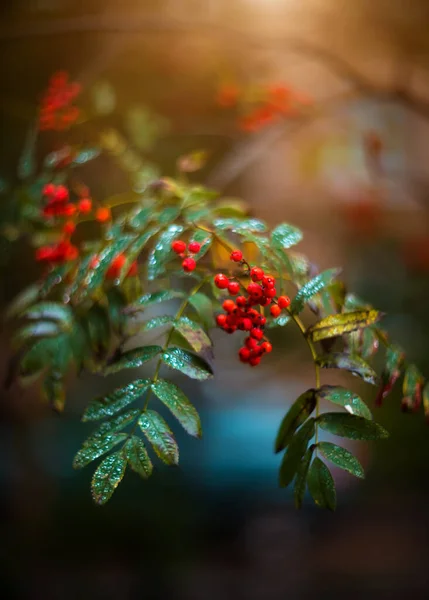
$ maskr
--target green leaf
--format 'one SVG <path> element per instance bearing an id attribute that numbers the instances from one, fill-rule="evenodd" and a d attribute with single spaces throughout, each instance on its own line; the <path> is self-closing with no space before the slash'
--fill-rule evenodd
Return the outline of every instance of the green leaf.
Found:
<path id="1" fill-rule="evenodd" d="M 182 317 L 175 321 L 175 328 L 187 341 L 195 352 L 201 352 L 211 347 L 212 345 L 211 341 L 200 325 L 199 325 L 187 317 Z"/>
<path id="2" fill-rule="evenodd" d="M 101 153 L 100 148 L 84 148 L 79 151 L 74 157 L 72 162 L 72 166 L 80 166 L 89 162 L 99 157 Z"/>
<path id="3" fill-rule="evenodd" d="M 113 415 L 120 411 L 133 402 L 140 398 L 149 387 L 151 383 L 151 379 L 138 379 L 127 385 L 117 389 L 109 395 L 96 398 L 87 407 L 82 417 L 82 421 L 96 421 Z"/>
<path id="4" fill-rule="evenodd" d="M 175 224 L 169 226 L 166 230 L 161 233 L 155 246 L 151 252 L 148 259 L 148 278 L 151 282 L 164 272 L 166 263 L 174 254 L 171 249 L 171 243 L 184 231 L 184 227 L 180 225 Z"/>
<path id="5" fill-rule="evenodd" d="M 199 316 L 205 328 L 208 329 L 212 328 L 214 325 L 213 306 L 212 302 L 209 297 L 202 293 L 199 292 L 194 294 L 189 297 L 189 303 L 195 310 Z"/>
<path id="6" fill-rule="evenodd" d="M 104 459 L 97 468 L 93 476 L 91 483 L 91 488 L 93 499 L 97 504 L 102 505 L 108 501 L 123 478 L 126 469 L 127 461 L 123 450 L 112 454 Z"/>
<path id="7" fill-rule="evenodd" d="M 124 369 L 141 367 L 145 363 L 151 360 L 161 352 L 162 348 L 157 345 L 151 345 L 149 346 L 139 347 L 123 353 L 119 360 L 112 364 L 107 366 L 103 371 L 107 374 L 115 373 Z"/>
<path id="8" fill-rule="evenodd" d="M 83 446 L 74 457 L 73 468 L 79 469 L 84 467 L 94 460 L 107 453 L 118 444 L 127 439 L 127 434 L 123 433 L 112 433 L 114 434 L 107 435 L 100 439 L 93 440 L 91 444 Z"/>
<path id="9" fill-rule="evenodd" d="M 91 347 L 96 355 L 101 358 L 104 357 L 109 349 L 111 340 L 110 319 L 107 311 L 102 305 L 94 304 L 87 313 L 85 322 Z"/>
<path id="10" fill-rule="evenodd" d="M 173 347 L 166 350 L 162 356 L 163 361 L 166 365 L 181 372 L 189 377 L 202 381 L 210 378 L 213 376 L 213 372 L 211 368 L 202 358 L 180 348 Z"/>
<path id="11" fill-rule="evenodd" d="M 341 437 L 357 440 L 376 440 L 388 438 L 389 434 L 382 426 L 375 422 L 358 416 L 345 413 L 336 412 L 332 413 L 325 413 L 320 416 L 318 421 L 321 428 Z"/>
<path id="12" fill-rule="evenodd" d="M 106 295 L 108 303 L 107 312 L 111 328 L 114 332 L 122 337 L 123 329 L 126 323 L 126 317 L 124 313 L 127 301 L 125 296 L 121 289 L 115 287 L 108 290 Z"/>
<path id="13" fill-rule="evenodd" d="M 372 328 L 367 328 L 362 331 L 362 342 L 361 355 L 364 360 L 368 360 L 378 351 L 379 345 L 379 340 L 376 331 Z"/>
<path id="14" fill-rule="evenodd" d="M 141 310 L 151 305 L 167 301 L 178 298 L 184 297 L 184 293 L 180 291 L 172 290 L 166 289 L 168 290 L 162 290 L 152 293 L 148 293 L 144 295 L 131 305 L 127 311 L 127 312 L 131 312 L 135 309 L 136 310 Z"/>
<path id="15" fill-rule="evenodd" d="M 368 327 L 378 321 L 383 315 L 379 312 L 375 310 L 369 311 L 360 311 L 331 315 L 325 318 L 313 325 L 307 330 L 307 334 L 314 341 L 318 341 L 329 338 L 340 336 L 350 332 Z"/>
<path id="16" fill-rule="evenodd" d="M 153 466 L 142 440 L 136 436 L 132 436 L 126 443 L 124 448 L 124 452 L 131 468 L 144 479 L 149 478 L 153 470 Z"/>
<path id="17" fill-rule="evenodd" d="M 392 345 L 387 348 L 385 362 L 385 366 L 382 373 L 381 380 L 381 386 L 376 399 L 376 405 L 380 406 L 385 397 L 389 394 L 397 380 L 401 376 L 401 371 L 405 358 L 405 354 L 399 346 Z"/>
<path id="18" fill-rule="evenodd" d="M 74 317 L 71 307 L 60 303 L 52 302 L 41 302 L 27 309 L 22 315 L 25 318 L 35 320 L 39 320 L 46 319 L 61 322 L 63 329 L 71 329 Z"/>
<path id="19" fill-rule="evenodd" d="M 57 323 L 49 321 L 39 321 L 38 323 L 27 325 L 18 330 L 14 337 L 12 342 L 13 346 L 17 347 L 38 337 L 54 337 L 60 333 L 60 329 Z"/>
<path id="20" fill-rule="evenodd" d="M 377 384 L 377 375 L 373 369 L 361 358 L 357 355 L 351 355 L 340 353 L 334 353 L 316 358 L 316 363 L 322 368 L 334 368 L 343 369 L 351 372 L 355 376 L 359 377 L 368 383 L 375 385 Z"/>
<path id="21" fill-rule="evenodd" d="M 171 382 L 163 379 L 158 379 L 152 386 L 153 393 L 165 404 L 187 432 L 189 434 L 195 437 L 201 437 L 201 423 L 198 413 L 187 397 L 180 388 Z"/>
<path id="22" fill-rule="evenodd" d="M 420 372 L 415 365 L 411 365 L 406 369 L 403 385 L 403 397 L 401 406 L 403 411 L 415 411 L 419 409 L 422 401 L 422 392 L 424 379 Z"/>
<path id="23" fill-rule="evenodd" d="M 283 223 L 278 226 L 272 231 L 271 236 L 271 240 L 273 247 L 277 250 L 285 250 L 295 245 L 301 241 L 303 237 L 301 230 L 289 224 Z"/>
<path id="24" fill-rule="evenodd" d="M 42 392 L 42 399 L 54 410 L 59 413 L 63 412 L 66 400 L 66 396 L 64 382 L 61 376 L 56 376 L 51 374 L 43 381 Z"/>
<path id="25" fill-rule="evenodd" d="M 250 219 L 228 218 L 221 218 L 214 220 L 213 224 L 216 229 L 223 230 L 229 230 L 237 232 L 263 232 L 267 230 L 266 224 L 262 221 L 258 219 Z"/>
<path id="26" fill-rule="evenodd" d="M 151 228 L 140 235 L 135 241 L 131 243 L 127 250 L 126 256 L 126 260 L 121 270 L 119 277 L 119 282 L 122 282 L 127 276 L 130 269 L 132 265 L 138 258 L 150 239 L 159 231 L 159 226 Z"/>
<path id="27" fill-rule="evenodd" d="M 280 467 L 279 480 L 280 487 L 287 487 L 295 476 L 302 458 L 307 449 L 307 446 L 309 442 L 314 435 L 315 429 L 315 422 L 314 418 L 310 418 L 293 436 L 285 453 Z"/>
<path id="28" fill-rule="evenodd" d="M 311 464 L 308 474 L 307 481 L 309 490 L 316 505 L 323 508 L 327 508 L 334 511 L 336 507 L 336 494 L 335 483 L 329 470 L 326 465 L 322 462 L 320 458 L 316 457 Z"/>
<path id="29" fill-rule="evenodd" d="M 288 324 L 291 320 L 290 316 L 283 315 L 273 319 L 267 323 L 266 327 L 270 329 L 273 328 L 278 327 L 282 327 Z"/>
<path id="30" fill-rule="evenodd" d="M 111 435 L 120 431 L 132 423 L 139 415 L 141 411 L 138 409 L 132 409 L 127 412 L 120 414 L 106 421 L 96 429 L 84 443 L 83 446 L 91 446 L 93 443 L 105 438 L 107 436 Z"/>
<path id="31" fill-rule="evenodd" d="M 22 312 L 38 300 L 39 296 L 40 288 L 40 284 L 33 284 L 25 289 L 17 295 L 8 308 L 5 315 L 7 319 L 18 317 Z"/>
<path id="32" fill-rule="evenodd" d="M 322 399 L 327 400 L 346 409 L 350 413 L 370 420 L 373 418 L 370 410 L 362 399 L 355 393 L 349 390 L 339 386 L 324 385 L 320 389 L 316 391 L 316 396 Z"/>
<path id="33" fill-rule="evenodd" d="M 179 458 L 179 450 L 172 432 L 163 418 L 156 412 L 152 410 L 146 410 L 141 416 L 139 420 L 139 425 L 142 431 L 152 445 L 157 456 L 164 462 L 169 465 L 178 464 Z"/>
<path id="34" fill-rule="evenodd" d="M 213 236 L 209 233 L 205 231 L 201 230 L 196 230 L 191 237 L 190 242 L 198 242 L 201 246 L 200 251 L 193 256 L 197 261 L 203 257 L 207 253 L 211 246 L 213 240 Z"/>
<path id="35" fill-rule="evenodd" d="M 344 448 L 329 442 L 320 442 L 317 446 L 318 449 L 326 459 L 342 469 L 347 471 L 358 478 L 364 478 L 365 476 L 363 468 L 357 458 L 353 456 L 353 454 Z"/>
<path id="36" fill-rule="evenodd" d="M 163 315 L 159 316 L 152 318 L 152 319 L 141 324 L 139 328 L 140 332 L 149 331 L 161 327 L 163 327 L 174 322 L 174 317 L 170 315 Z"/>
<path id="37" fill-rule="evenodd" d="M 303 424 L 313 411 L 316 405 L 315 389 L 310 389 L 302 394 L 292 405 L 283 419 L 278 432 L 275 443 L 275 454 L 286 448 L 296 430 Z"/>
<path id="38" fill-rule="evenodd" d="M 333 269 L 329 269 L 319 274 L 304 285 L 297 293 L 291 304 L 290 311 L 294 314 L 298 314 L 304 309 L 305 303 L 309 301 L 314 296 L 330 285 L 335 277 L 339 274 L 340 270 L 335 268 Z"/>
<path id="39" fill-rule="evenodd" d="M 54 337 L 44 338 L 35 342 L 24 355 L 21 361 L 20 368 L 20 375 L 26 377 L 46 368 L 50 367 L 62 374 L 65 374 L 72 356 L 72 350 L 69 336 L 64 333 Z"/>
<path id="40" fill-rule="evenodd" d="M 141 231 L 145 228 L 154 215 L 154 206 L 147 206 L 149 207 L 139 208 L 130 215 L 128 219 L 127 223 L 131 228 L 136 230 Z"/>
<path id="41" fill-rule="evenodd" d="M 295 505 L 297 509 L 301 509 L 305 493 L 307 482 L 307 476 L 313 454 L 315 448 L 314 444 L 309 447 L 304 455 L 298 468 L 294 488 L 294 493 Z"/>

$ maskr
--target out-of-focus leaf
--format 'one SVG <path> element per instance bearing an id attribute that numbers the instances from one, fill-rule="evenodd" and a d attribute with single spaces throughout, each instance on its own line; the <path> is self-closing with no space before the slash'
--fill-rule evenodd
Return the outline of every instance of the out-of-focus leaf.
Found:
<path id="1" fill-rule="evenodd" d="M 74 457 L 73 466 L 76 470 L 84 467 L 104 454 L 108 452 L 118 444 L 127 438 L 127 434 L 123 433 L 115 433 L 104 436 L 103 438 L 93 440 L 90 444 L 83 446 Z"/>
<path id="2" fill-rule="evenodd" d="M 273 247 L 277 250 L 286 250 L 300 242 L 302 240 L 303 236 L 302 232 L 297 228 L 288 224 L 284 223 L 279 225 L 272 231 L 271 235 L 271 239 Z"/>
<path id="3" fill-rule="evenodd" d="M 54 410 L 59 413 L 63 412 L 66 398 L 64 383 L 63 379 L 52 374 L 50 374 L 45 379 L 42 386 L 42 399 Z"/>
<path id="4" fill-rule="evenodd" d="M 145 363 L 151 360 L 161 352 L 162 348 L 157 345 L 151 345 L 149 346 L 139 347 L 123 353 L 119 359 L 114 363 L 107 366 L 104 370 L 105 374 L 110 374 L 118 372 L 124 369 L 141 367 Z"/>
<path id="5" fill-rule="evenodd" d="M 199 243 L 201 246 L 200 251 L 193 256 L 197 260 L 201 259 L 208 251 L 210 248 L 213 240 L 213 236 L 209 233 L 205 231 L 201 230 L 196 230 L 192 235 L 190 241 Z"/>
<path id="6" fill-rule="evenodd" d="M 422 400 L 422 392 L 424 379 L 420 372 L 415 365 L 411 365 L 406 369 L 403 385 L 403 397 L 401 406 L 403 411 L 416 411 L 420 408 Z"/>
<path id="7" fill-rule="evenodd" d="M 140 328 L 139 328 L 141 332 L 148 331 L 174 323 L 174 317 L 170 315 L 161 315 L 163 316 L 158 316 L 142 324 Z"/>
<path id="8" fill-rule="evenodd" d="M 80 166 L 89 162 L 99 157 L 101 153 L 100 148 L 94 148 L 84 148 L 78 151 L 74 157 L 72 162 L 72 166 Z"/>
<path id="9" fill-rule="evenodd" d="M 149 478 L 153 470 L 153 466 L 142 440 L 136 436 L 132 436 L 126 443 L 124 449 L 125 455 L 131 468 L 144 479 Z"/>
<path id="10" fill-rule="evenodd" d="M 36 126 L 32 126 L 29 130 L 26 137 L 23 150 L 18 163 L 18 177 L 22 180 L 28 179 L 34 175 L 36 170 L 36 160 L 35 153 L 38 130 Z"/>
<path id="11" fill-rule="evenodd" d="M 64 330 L 69 329 L 72 327 L 74 317 L 73 312 L 70 306 L 54 302 L 41 302 L 24 311 L 22 315 L 25 318 L 32 320 L 39 320 L 46 319 L 61 322 L 61 325 Z"/>
<path id="12" fill-rule="evenodd" d="M 86 325 L 91 346 L 95 354 L 101 358 L 105 356 L 110 347 L 111 335 L 109 316 L 107 310 L 102 305 L 94 304 L 87 313 Z"/>
<path id="13" fill-rule="evenodd" d="M 152 445 L 157 456 L 164 462 L 169 465 L 178 464 L 179 458 L 179 450 L 172 432 L 163 418 L 156 412 L 152 410 L 146 410 L 141 416 L 139 420 L 139 425 L 142 431 L 148 440 Z"/>
<path id="14" fill-rule="evenodd" d="M 423 390 L 423 403 L 424 413 L 427 423 L 429 420 L 429 383 L 426 383 L 426 384 Z"/>
<path id="15" fill-rule="evenodd" d="M 324 457 L 337 466 L 347 471 L 358 478 L 364 478 L 365 476 L 363 468 L 357 458 L 353 456 L 353 454 L 344 448 L 329 442 L 320 442 L 317 447 Z"/>
<path id="16" fill-rule="evenodd" d="M 165 404 L 187 432 L 189 434 L 195 437 L 201 437 L 201 424 L 199 416 L 195 408 L 181 389 L 171 382 L 163 379 L 158 379 L 152 386 L 152 390 L 157 397 Z"/>
<path id="17" fill-rule="evenodd" d="M 283 419 L 278 432 L 275 443 L 275 452 L 277 453 L 286 448 L 295 432 L 309 416 L 313 411 L 316 405 L 315 389 L 310 389 L 302 394 L 292 405 Z"/>
<path id="18" fill-rule="evenodd" d="M 93 499 L 97 504 L 102 505 L 108 501 L 121 481 L 125 473 L 127 462 L 124 451 L 121 450 L 112 454 L 104 459 L 97 468 L 93 476 L 91 483 L 91 488 Z"/>
<path id="19" fill-rule="evenodd" d="M 318 357 L 316 361 L 321 368 L 336 368 L 346 370 L 359 377 L 368 383 L 375 385 L 377 384 L 377 376 L 374 370 L 362 359 L 357 355 L 351 355 L 339 353 L 334 353 L 324 356 Z"/>
<path id="20" fill-rule="evenodd" d="M 345 413 L 336 412 L 334 413 L 324 413 L 318 418 L 318 422 L 321 428 L 328 431 L 332 434 L 356 440 L 376 440 L 388 438 L 389 434 L 382 426 L 375 422 L 358 416 Z"/>
<path id="21" fill-rule="evenodd" d="M 371 420 L 372 416 L 371 412 L 367 406 L 358 395 L 351 391 L 339 386 L 324 385 L 320 389 L 316 391 L 316 396 L 321 399 L 325 399 L 346 409 L 349 413 Z"/>
<path id="22" fill-rule="evenodd" d="M 203 168 L 207 162 L 208 156 L 207 151 L 203 150 L 198 150 L 182 156 L 177 160 L 177 165 L 180 172 L 189 173 L 197 171 Z"/>
<path id="23" fill-rule="evenodd" d="M 45 298 L 52 290 L 56 286 L 62 283 L 65 279 L 67 275 L 71 272 L 74 267 L 73 262 L 67 262 L 53 268 L 47 275 L 44 280 L 40 288 L 40 294 L 41 298 Z M 83 259 L 84 261 L 87 259 Z"/>
<path id="24" fill-rule="evenodd" d="M 91 88 L 91 96 L 93 108 L 95 113 L 101 116 L 105 116 L 108 115 L 114 111 L 116 104 L 116 94 L 112 85 L 107 81 L 99 81 Z"/>
<path id="25" fill-rule="evenodd" d="M 199 292 L 194 294 L 189 297 L 189 303 L 195 310 L 199 316 L 205 328 L 208 329 L 212 328 L 214 325 L 213 306 L 212 302 L 209 297 L 202 293 Z"/>
<path id="26" fill-rule="evenodd" d="M 33 338 L 44 337 L 53 337 L 58 335 L 61 331 L 58 323 L 47 321 L 39 321 L 39 322 L 25 326 L 18 330 L 13 339 L 12 344 L 15 347 L 21 346 L 22 344 L 33 340 Z"/>
<path id="27" fill-rule="evenodd" d="M 213 376 L 213 372 L 210 366 L 202 358 L 180 348 L 173 347 L 165 351 L 162 357 L 165 364 L 170 367 L 179 371 L 189 377 L 202 381 L 210 378 Z"/>
<path id="28" fill-rule="evenodd" d="M 33 284 L 25 289 L 17 295 L 8 308 L 6 312 L 6 318 L 10 319 L 17 317 L 26 309 L 38 300 L 39 296 L 40 288 L 40 284 Z"/>
<path id="29" fill-rule="evenodd" d="M 302 287 L 300 289 L 292 301 L 290 309 L 293 314 L 297 314 L 301 312 L 308 301 L 332 283 L 333 279 L 339 274 L 340 270 L 338 269 L 328 269 L 315 277 L 308 282 Z"/>
<path id="30" fill-rule="evenodd" d="M 201 327 L 201 326 L 196 323 L 187 317 L 182 317 L 175 321 L 175 327 L 179 332 L 188 342 L 195 352 L 199 353 L 211 347 L 212 344 L 210 339 Z"/>
<path id="31" fill-rule="evenodd" d="M 327 508 L 332 511 L 334 511 L 336 507 L 336 494 L 335 483 L 328 468 L 320 458 L 316 457 L 311 464 L 308 474 L 307 481 L 309 490 L 316 505 L 322 508 Z"/>
<path id="32" fill-rule="evenodd" d="M 214 208 L 214 213 L 218 216 L 222 218 L 241 218 L 246 217 L 249 211 L 249 207 L 245 201 L 235 198 L 223 198 L 221 201 L 217 202 Z"/>
<path id="33" fill-rule="evenodd" d="M 263 221 L 256 219 L 223 218 L 221 219 L 216 219 L 213 223 L 215 229 L 221 230 L 229 230 L 240 233 L 241 232 L 263 232 L 267 229 L 266 225 Z"/>
<path id="34" fill-rule="evenodd" d="M 183 225 L 171 225 L 164 231 L 160 235 L 155 246 L 151 252 L 148 261 L 148 279 L 151 281 L 155 279 L 164 272 L 166 263 L 174 254 L 171 249 L 171 244 L 184 230 Z"/>
<path id="35" fill-rule="evenodd" d="M 135 302 L 134 301 L 133 305 L 127 308 L 126 312 L 131 312 L 144 309 L 148 306 L 178 298 L 183 298 L 184 294 L 182 291 L 167 289 L 166 290 L 162 290 L 152 293 L 148 293 L 144 295 Z"/>
<path id="36" fill-rule="evenodd" d="M 385 365 L 381 378 L 381 385 L 376 400 L 376 405 L 380 406 L 385 397 L 389 394 L 398 378 L 400 377 L 402 368 L 405 358 L 405 354 L 399 346 L 393 345 L 389 345 L 386 352 Z"/>
<path id="37" fill-rule="evenodd" d="M 141 208 L 136 209 L 130 216 L 127 222 L 129 226 L 133 229 L 140 231 L 144 230 L 151 219 L 156 216 L 155 209 L 152 205 L 147 207 Z"/>
<path id="38" fill-rule="evenodd" d="M 284 455 L 280 468 L 279 477 L 279 481 L 280 487 L 287 487 L 294 477 L 298 470 L 301 460 L 307 449 L 308 443 L 314 435 L 315 429 L 315 423 L 314 418 L 310 418 L 293 436 Z"/>
<path id="39" fill-rule="evenodd" d="M 368 327 L 378 321 L 383 315 L 379 312 L 375 310 L 369 311 L 360 311 L 331 315 L 323 319 L 309 328 L 307 333 L 313 341 L 319 341 L 323 339 L 340 336 L 350 332 Z"/>
<path id="40" fill-rule="evenodd" d="M 288 324 L 291 320 L 292 319 L 288 316 L 286 315 L 282 315 L 278 317 L 269 321 L 266 326 L 269 329 L 277 327 L 282 327 Z"/>
<path id="41" fill-rule="evenodd" d="M 303 501 L 307 484 L 307 476 L 314 450 L 315 446 L 311 445 L 307 450 L 299 465 L 297 472 L 294 488 L 294 495 L 295 505 L 297 509 L 301 509 Z"/>
<path id="42" fill-rule="evenodd" d="M 86 409 L 82 417 L 82 421 L 96 421 L 114 415 L 119 412 L 142 396 L 149 387 L 151 383 L 151 379 L 138 379 L 129 384 L 114 391 L 106 396 L 101 396 L 92 400 Z"/>
<path id="43" fill-rule="evenodd" d="M 364 360 L 368 360 L 378 351 L 379 345 L 379 340 L 377 335 L 373 328 L 365 328 L 362 333 L 362 342 L 361 355 Z"/>

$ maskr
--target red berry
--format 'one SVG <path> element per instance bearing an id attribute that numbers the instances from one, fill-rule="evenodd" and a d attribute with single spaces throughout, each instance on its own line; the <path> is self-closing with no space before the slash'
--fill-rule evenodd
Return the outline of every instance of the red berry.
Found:
<path id="1" fill-rule="evenodd" d="M 239 250 L 235 250 L 231 253 L 230 258 L 231 260 L 235 262 L 239 262 L 242 260 L 243 256 L 241 251 Z"/>
<path id="2" fill-rule="evenodd" d="M 216 318 L 216 322 L 219 327 L 224 327 L 226 323 L 226 315 L 224 314 L 218 314 Z"/>
<path id="3" fill-rule="evenodd" d="M 250 272 L 251 279 L 255 282 L 260 281 L 264 278 L 264 272 L 261 268 L 257 267 L 253 267 Z"/>
<path id="4" fill-rule="evenodd" d="M 267 288 L 274 288 L 275 284 L 275 280 L 273 277 L 269 276 L 265 276 L 262 280 L 262 284 Z"/>
<path id="5" fill-rule="evenodd" d="M 271 298 L 269 298 L 265 296 L 265 297 L 260 300 L 259 304 L 262 306 L 266 306 L 270 304 L 271 302 Z"/>
<path id="6" fill-rule="evenodd" d="M 216 286 L 220 289 L 225 289 L 228 287 L 229 281 L 228 277 L 227 277 L 223 274 L 217 274 L 214 279 L 214 282 Z"/>
<path id="7" fill-rule="evenodd" d="M 240 289 L 240 285 L 238 282 L 232 281 L 228 283 L 228 290 L 230 294 L 234 296 L 237 295 Z"/>
<path id="8" fill-rule="evenodd" d="M 263 296 L 263 292 L 262 288 L 256 283 L 252 283 L 247 287 L 247 291 L 251 297 L 253 301 L 259 301 Z"/>
<path id="9" fill-rule="evenodd" d="M 111 211 L 109 207 L 101 207 L 97 209 L 96 214 L 96 219 L 98 222 L 103 223 L 110 220 L 111 218 Z"/>
<path id="10" fill-rule="evenodd" d="M 236 302 L 237 306 L 241 307 L 245 307 L 247 303 L 247 301 L 245 297 L 243 296 L 239 296 L 236 298 Z"/>
<path id="11" fill-rule="evenodd" d="M 233 300 L 228 299 L 224 301 L 222 306 L 225 311 L 229 313 L 231 313 L 234 309 L 236 306 Z"/>
<path id="12" fill-rule="evenodd" d="M 266 323 L 266 318 L 262 315 L 258 314 L 254 319 L 254 324 L 258 326 L 264 326 Z"/>
<path id="13" fill-rule="evenodd" d="M 186 248 L 186 245 L 184 241 L 178 240 L 176 240 L 172 242 L 171 247 L 174 253 L 175 252 L 176 254 L 180 254 L 184 252 Z"/>
<path id="14" fill-rule="evenodd" d="M 50 183 L 44 186 L 42 190 L 42 195 L 45 196 L 52 196 L 54 195 L 56 190 L 56 186 L 54 184 Z"/>
<path id="15" fill-rule="evenodd" d="M 226 333 L 230 334 L 234 333 L 237 329 L 237 327 L 235 326 L 228 326 L 224 329 Z"/>
<path id="16" fill-rule="evenodd" d="M 272 307 L 271 305 L 270 311 L 271 315 L 276 318 L 277 317 L 280 315 L 281 311 L 280 307 L 277 305 L 273 305 Z"/>
<path id="17" fill-rule="evenodd" d="M 56 187 L 54 194 L 55 200 L 58 202 L 66 202 L 69 198 L 69 194 L 68 190 L 65 186 L 61 185 L 60 185 Z"/>
<path id="18" fill-rule="evenodd" d="M 76 226 L 74 222 L 72 221 L 68 221 L 64 224 L 63 228 L 63 232 L 68 235 L 72 235 L 75 230 Z"/>
<path id="19" fill-rule="evenodd" d="M 248 331 L 250 331 L 253 325 L 251 319 L 247 318 L 243 318 L 242 322 L 242 326 L 243 330 Z"/>
<path id="20" fill-rule="evenodd" d="M 195 254 L 199 252 L 201 248 L 201 244 L 197 242 L 192 242 L 188 244 L 188 251 Z"/>
<path id="21" fill-rule="evenodd" d="M 252 328 L 250 331 L 250 336 L 258 341 L 262 339 L 264 334 L 262 330 L 258 328 Z"/>
<path id="22" fill-rule="evenodd" d="M 290 298 L 287 296 L 280 296 L 278 299 L 278 306 L 282 309 L 286 308 L 290 306 L 291 302 Z"/>
<path id="23" fill-rule="evenodd" d="M 268 353 L 272 352 L 272 344 L 269 342 L 265 341 L 261 346 L 264 352 Z"/>
<path id="24" fill-rule="evenodd" d="M 76 210 L 76 205 L 71 203 L 69 204 L 67 204 L 64 209 L 64 215 L 67 216 L 72 216 L 75 214 Z"/>
<path id="25" fill-rule="evenodd" d="M 252 367 L 256 366 L 260 363 L 261 359 L 260 357 L 254 357 L 256 356 L 249 358 L 249 363 Z"/>
<path id="26" fill-rule="evenodd" d="M 241 347 L 239 351 L 239 357 L 241 362 L 248 362 L 250 357 L 250 351 L 248 348 L 244 347 Z"/>
<path id="27" fill-rule="evenodd" d="M 275 288 L 268 288 L 264 290 L 264 293 L 267 298 L 273 298 L 275 297 L 277 293 Z"/>
<path id="28" fill-rule="evenodd" d="M 257 340 L 251 337 L 247 337 L 246 339 L 245 337 L 245 346 L 250 350 L 252 350 L 257 347 Z"/>
<path id="29" fill-rule="evenodd" d="M 229 326 L 237 326 L 237 322 L 238 320 L 236 316 L 232 314 L 228 314 L 226 317 L 226 324 Z"/>
<path id="30" fill-rule="evenodd" d="M 192 272 L 196 267 L 196 261 L 192 258 L 185 258 L 182 263 L 182 266 L 185 272 Z"/>
<path id="31" fill-rule="evenodd" d="M 84 198 L 78 202 L 78 208 L 81 213 L 85 214 L 91 212 L 92 208 L 92 201 L 88 198 Z"/>

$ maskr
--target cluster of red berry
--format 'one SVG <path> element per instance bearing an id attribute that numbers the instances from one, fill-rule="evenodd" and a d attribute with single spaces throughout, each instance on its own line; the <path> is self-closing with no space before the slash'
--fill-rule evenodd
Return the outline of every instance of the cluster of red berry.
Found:
<path id="1" fill-rule="evenodd" d="M 242 251 L 234 250 L 230 257 L 232 261 L 246 265 L 248 269 L 251 281 L 245 288 L 236 280 L 220 273 L 215 276 L 214 283 L 220 290 L 227 290 L 232 296 L 236 296 L 235 301 L 231 299 L 224 300 L 222 307 L 226 313 L 218 315 L 216 319 L 217 325 L 230 335 L 238 330 L 250 332 L 244 341 L 244 346 L 240 348 L 239 353 L 240 360 L 253 366 L 259 365 L 263 355 L 272 351 L 272 344 L 265 338 L 264 329 L 267 321 L 266 317 L 253 307 L 257 305 L 264 307 L 270 305 L 270 312 L 273 317 L 278 317 L 283 309 L 289 308 L 290 300 L 288 296 L 280 296 L 276 299 L 277 293 L 275 286 L 276 282 L 274 278 L 265 274 L 261 268 L 257 267 L 250 268 L 247 262 L 243 260 Z M 237 295 L 242 287 L 247 295 Z"/>
<path id="2" fill-rule="evenodd" d="M 196 260 L 191 256 L 186 256 L 186 250 L 191 254 L 197 254 L 201 248 L 201 244 L 197 242 L 190 242 L 187 246 L 184 241 L 180 240 L 174 240 L 171 245 L 172 250 L 182 258 L 183 258 L 182 267 L 184 271 L 188 273 L 194 271 L 196 267 Z"/>
<path id="3" fill-rule="evenodd" d="M 78 108 L 72 104 L 81 91 L 81 84 L 74 82 L 69 82 L 69 77 L 67 73 L 63 72 L 57 72 L 50 80 L 48 89 L 43 98 L 41 104 L 39 120 L 39 126 L 40 130 L 54 130 L 58 131 L 66 129 L 76 122 L 80 113 Z"/>

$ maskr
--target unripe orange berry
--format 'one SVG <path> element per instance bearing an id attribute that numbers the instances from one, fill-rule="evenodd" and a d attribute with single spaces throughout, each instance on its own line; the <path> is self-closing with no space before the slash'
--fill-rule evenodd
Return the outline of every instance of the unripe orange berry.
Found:
<path id="1" fill-rule="evenodd" d="M 277 317 L 281 314 L 281 310 L 279 306 L 278 305 L 274 305 L 270 307 L 270 312 L 272 316 L 276 318 Z"/>

